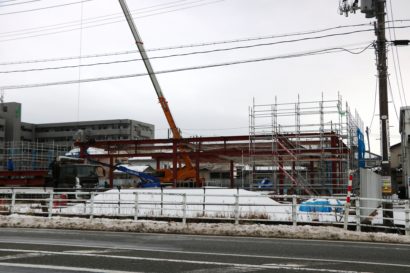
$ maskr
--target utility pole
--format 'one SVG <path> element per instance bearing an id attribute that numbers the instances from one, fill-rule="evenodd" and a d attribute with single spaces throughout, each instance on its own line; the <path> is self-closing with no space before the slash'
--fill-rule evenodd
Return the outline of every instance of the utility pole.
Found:
<path id="1" fill-rule="evenodd" d="M 385 8 L 386 0 L 375 0 L 375 13 L 377 21 L 375 28 L 375 32 L 377 36 L 376 46 L 377 58 L 377 63 L 379 86 L 379 112 L 381 136 L 381 152 L 382 158 L 381 167 L 381 171 L 383 187 L 383 195 L 391 195 L 391 180 L 390 157 L 389 124 L 387 78 L 387 54 L 386 45 L 387 43 L 385 33 Z"/>
<path id="2" fill-rule="evenodd" d="M 345 14 L 347 17 L 349 12 L 354 13 L 357 9 L 361 9 L 361 13 L 365 13 L 366 18 L 371 18 L 376 17 L 375 28 L 375 34 L 377 38 L 375 45 L 377 60 L 378 81 L 379 91 L 379 108 L 380 130 L 381 154 L 382 159 L 381 164 L 382 192 L 385 199 L 390 198 L 391 194 L 391 177 L 390 158 L 389 123 L 387 79 L 387 44 L 385 32 L 385 12 L 386 0 L 361 0 L 360 7 L 358 5 L 358 1 L 356 0 L 350 5 L 347 0 L 343 0 L 339 8 L 341 14 Z M 393 218 L 392 203 L 383 202 L 383 213 L 384 225 L 390 226 L 393 222 L 389 218 Z"/>
<path id="3" fill-rule="evenodd" d="M 357 9 L 361 9 L 361 13 L 365 13 L 366 18 L 371 18 L 376 17 L 375 28 L 375 34 L 377 38 L 375 45 L 377 60 L 378 81 L 379 91 L 379 109 L 380 129 L 381 151 L 382 160 L 381 161 L 381 172 L 384 182 L 390 182 L 390 157 L 389 124 L 388 99 L 387 56 L 387 44 L 385 30 L 386 30 L 385 21 L 385 10 L 386 0 L 361 0 L 360 6 L 358 6 L 358 0 L 356 0 L 350 5 L 347 0 L 343 0 L 339 8 L 341 14 L 355 13 Z"/>
<path id="4" fill-rule="evenodd" d="M 375 13 L 377 21 L 375 28 L 375 32 L 377 37 L 376 46 L 379 87 L 379 112 L 381 136 L 381 150 L 382 160 L 381 165 L 382 187 L 382 193 L 385 199 L 390 198 L 392 189 L 391 180 L 390 151 L 389 118 L 388 108 L 387 71 L 387 57 L 385 29 L 385 8 L 386 0 L 375 0 Z M 392 203 L 383 202 L 383 226 L 389 226 L 393 225 L 394 220 L 392 220 L 393 216 L 393 207 Z"/>

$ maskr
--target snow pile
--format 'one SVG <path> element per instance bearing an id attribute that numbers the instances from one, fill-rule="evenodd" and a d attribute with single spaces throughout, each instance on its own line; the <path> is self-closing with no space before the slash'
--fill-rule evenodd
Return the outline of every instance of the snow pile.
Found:
<path id="1" fill-rule="evenodd" d="M 406 236 L 394 234 L 376 233 L 369 233 L 349 231 L 334 227 L 270 225 L 261 225 L 257 224 L 249 225 L 238 225 L 223 223 L 212 224 L 208 223 L 191 223 L 185 224 L 173 222 L 120 220 L 99 218 L 91 220 L 80 218 L 72 218 L 56 217 L 50 218 L 16 215 L 9 216 L 0 216 L 0 227 L 51 228 L 108 231 L 131 232 L 183 234 L 206 235 L 242 236 L 255 237 L 278 238 L 311 239 L 336 240 L 364 241 L 397 243 L 403 243 L 410 244 L 410 236 Z"/>
<path id="2" fill-rule="evenodd" d="M 216 188 L 196 189 L 163 189 L 163 194 L 159 188 L 152 188 L 150 189 L 138 189 L 112 190 L 96 195 L 93 202 L 93 209 L 89 200 L 85 203 L 62 209 L 61 213 L 76 214 L 83 213 L 90 214 L 92 209 L 93 215 L 122 216 L 134 216 L 137 205 L 138 217 L 154 217 L 158 216 L 169 217 L 184 217 L 184 197 L 186 199 L 185 217 L 202 217 L 235 218 L 236 200 L 235 195 L 238 195 L 239 209 L 240 218 L 257 219 L 265 219 L 281 221 L 291 221 L 291 206 L 288 204 L 282 204 L 273 200 L 259 192 L 253 192 L 244 190 Z M 138 204 L 136 205 L 136 198 L 138 198 Z"/>
<path id="3" fill-rule="evenodd" d="M 87 150 L 87 153 L 90 154 L 96 155 L 99 154 L 107 154 L 107 152 L 103 149 L 91 147 L 90 146 Z M 80 148 L 74 148 L 65 154 L 67 156 L 79 157 L 80 152 Z"/>

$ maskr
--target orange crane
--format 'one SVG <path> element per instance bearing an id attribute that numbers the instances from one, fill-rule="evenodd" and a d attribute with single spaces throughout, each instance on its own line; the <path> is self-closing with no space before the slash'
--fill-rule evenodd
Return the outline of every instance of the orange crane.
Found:
<path id="1" fill-rule="evenodd" d="M 132 33 L 140 54 L 148 73 L 157 95 L 160 104 L 164 113 L 173 135 L 173 139 L 178 140 L 182 138 L 180 131 L 177 127 L 167 102 L 158 81 L 145 50 L 142 40 L 138 32 L 125 0 L 119 0 L 122 9 Z M 174 172 L 170 169 L 164 169 L 158 170 L 161 182 L 164 183 L 168 183 L 179 181 L 193 181 L 197 180 L 196 183 L 199 187 L 202 183 L 198 178 L 196 169 L 195 169 L 189 156 L 185 152 L 185 148 L 180 146 L 178 147 L 182 152 L 182 158 L 185 165 L 182 167 L 177 169 L 176 177 L 176 181 L 174 179 Z"/>

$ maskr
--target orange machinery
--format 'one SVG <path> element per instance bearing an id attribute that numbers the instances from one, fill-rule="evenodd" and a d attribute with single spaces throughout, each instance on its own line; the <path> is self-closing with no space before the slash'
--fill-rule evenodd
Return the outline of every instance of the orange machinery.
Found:
<path id="1" fill-rule="evenodd" d="M 174 139 L 181 139 L 182 137 L 177 127 L 168 105 L 168 103 L 164 96 L 161 88 L 155 74 L 145 50 L 142 40 L 136 28 L 135 24 L 127 6 L 125 0 L 119 0 L 120 4 L 129 26 L 134 38 L 140 54 L 148 73 L 155 90 L 161 106 L 171 130 Z M 180 182 L 195 181 L 197 186 L 201 186 L 202 182 L 197 173 L 197 171 L 192 164 L 191 160 L 187 154 L 183 153 L 182 158 L 184 163 L 183 167 L 178 168 L 175 175 L 171 169 L 163 169 L 157 170 L 161 175 L 160 179 L 162 183 L 173 183 Z M 187 148 L 180 145 L 178 148 L 183 152 Z"/>

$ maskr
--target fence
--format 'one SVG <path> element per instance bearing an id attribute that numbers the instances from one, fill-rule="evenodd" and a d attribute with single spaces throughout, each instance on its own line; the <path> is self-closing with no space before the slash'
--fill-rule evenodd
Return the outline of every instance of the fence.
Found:
<path id="1" fill-rule="evenodd" d="M 253 222 L 270 224 L 281 223 L 296 225 L 310 224 L 319 225 L 333 225 L 356 231 L 381 229 L 385 231 L 392 231 L 410 236 L 410 211 L 409 200 L 373 199 L 366 204 L 381 204 L 376 207 L 365 207 L 361 206 L 370 198 L 363 198 L 353 197 L 350 204 L 345 202 L 345 197 L 311 197 L 292 195 L 272 195 L 262 192 L 250 192 L 239 189 L 205 189 L 175 189 L 110 190 L 106 192 L 54 192 L 46 189 L 34 191 L 11 189 L 4 189 L 0 194 L 0 214 L 44 215 L 50 218 L 54 216 L 77 216 L 90 218 L 99 217 L 133 218 L 134 220 L 143 219 L 179 220 L 184 223 L 188 221 L 213 221 L 232 222 L 236 224 Z M 393 206 L 383 206 L 383 203 L 388 203 Z M 384 218 L 383 215 L 392 215 Z"/>

